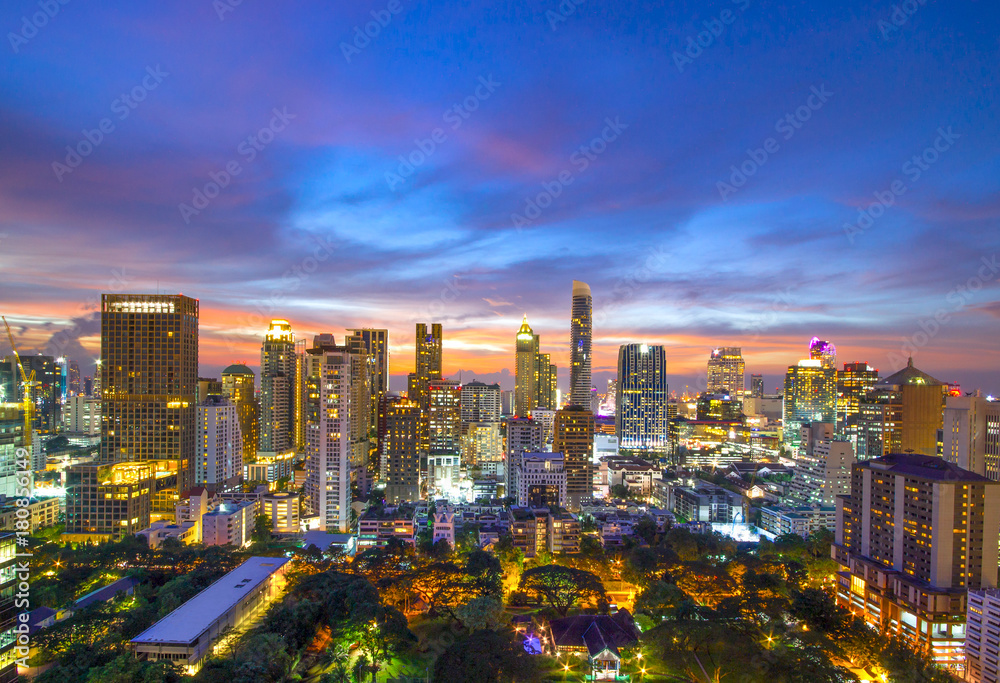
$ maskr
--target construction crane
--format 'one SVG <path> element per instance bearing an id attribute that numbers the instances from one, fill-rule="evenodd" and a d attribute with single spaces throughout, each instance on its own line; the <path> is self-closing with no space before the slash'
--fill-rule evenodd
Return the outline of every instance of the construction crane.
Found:
<path id="1" fill-rule="evenodd" d="M 24 447 L 30 450 L 32 443 L 32 430 L 34 419 L 34 412 L 35 406 L 33 401 L 34 387 L 39 385 L 35 378 L 35 372 L 32 368 L 30 375 L 26 373 L 15 345 L 13 336 L 9 325 L 4 317 L 0 316 L 5 326 L 8 339 L 20 374 L 23 397 L 21 402 L 24 416 L 24 430 L 23 435 Z"/>

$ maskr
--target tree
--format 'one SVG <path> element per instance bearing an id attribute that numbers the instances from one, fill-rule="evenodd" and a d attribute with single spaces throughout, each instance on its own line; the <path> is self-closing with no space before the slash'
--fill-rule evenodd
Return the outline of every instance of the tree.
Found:
<path id="1" fill-rule="evenodd" d="M 605 599 L 605 591 L 601 580 L 593 573 L 583 570 L 557 565 L 547 565 L 526 570 L 521 578 L 519 590 L 543 597 L 561 616 L 565 616 L 572 607 L 580 601 L 590 598 L 597 600 Z"/>
<path id="2" fill-rule="evenodd" d="M 263 514 L 258 514 L 255 518 L 254 527 L 251 533 L 251 539 L 254 544 L 267 544 L 271 539 L 271 533 L 273 528 L 273 524 L 270 516 Z"/>
<path id="3" fill-rule="evenodd" d="M 511 632 L 506 631 L 479 630 L 453 644 L 439 656 L 434 666 L 434 682 L 441 683 L 517 683 L 536 681 L 539 677 L 535 659 L 527 653 Z"/>
<path id="4" fill-rule="evenodd" d="M 589 557 L 598 557 L 604 554 L 604 548 L 599 538 L 592 535 L 585 535 L 580 538 L 580 554 Z"/>
<path id="5" fill-rule="evenodd" d="M 686 594 L 675 585 L 662 581 L 656 581 L 647 587 L 635 600 L 634 607 L 637 613 L 644 613 L 661 618 L 665 617 L 676 618 L 678 607 L 688 599 Z"/>
<path id="6" fill-rule="evenodd" d="M 628 487 L 623 484 L 616 484 L 610 487 L 610 496 L 614 499 L 630 499 L 632 495 Z"/>
<path id="7" fill-rule="evenodd" d="M 86 678 L 86 683 L 174 683 L 182 680 L 181 672 L 173 662 L 167 661 L 146 662 L 136 659 L 134 655 L 127 653 L 118 656 L 103 666 L 91 670 Z"/>
<path id="8" fill-rule="evenodd" d="M 642 539 L 651 545 L 654 543 L 657 533 L 657 523 L 649 516 L 647 515 L 640 518 L 634 527 L 633 531 L 634 535 Z"/>
<path id="9" fill-rule="evenodd" d="M 501 562 L 494 554 L 477 549 L 469 553 L 465 558 L 464 571 L 469 579 L 469 587 L 472 592 L 479 596 L 485 597 L 490 596 L 501 597 L 503 590 L 503 574 Z"/>
<path id="10" fill-rule="evenodd" d="M 503 603 L 496 598 L 479 596 L 472 599 L 457 608 L 455 612 L 457 618 L 469 632 L 485 629 L 495 629 L 499 627 L 504 608 Z"/>

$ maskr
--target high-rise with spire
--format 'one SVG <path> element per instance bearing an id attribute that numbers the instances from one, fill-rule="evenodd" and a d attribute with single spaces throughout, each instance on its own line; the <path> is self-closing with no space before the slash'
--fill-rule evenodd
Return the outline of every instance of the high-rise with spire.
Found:
<path id="1" fill-rule="evenodd" d="M 516 416 L 528 417 L 536 405 L 537 387 L 536 365 L 539 348 L 539 336 L 534 334 L 527 321 L 526 313 L 516 337 L 515 380 L 514 407 Z"/>
<path id="2" fill-rule="evenodd" d="M 589 410 L 591 405 L 591 359 L 592 337 L 592 301 L 591 290 L 588 284 L 574 280 L 572 289 L 571 332 L 570 403 Z"/>

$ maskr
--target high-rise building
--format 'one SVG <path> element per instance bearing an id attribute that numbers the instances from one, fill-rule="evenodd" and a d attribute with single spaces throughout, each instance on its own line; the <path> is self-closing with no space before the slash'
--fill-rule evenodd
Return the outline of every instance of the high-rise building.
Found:
<path id="1" fill-rule="evenodd" d="M 620 346 L 619 351 L 615 416 L 616 430 L 620 448 L 647 451 L 667 452 L 668 444 L 667 402 L 669 397 L 665 351 L 663 346 L 633 343 Z"/>
<path id="2" fill-rule="evenodd" d="M 364 355 L 368 373 L 368 394 L 370 399 L 369 422 L 369 430 L 371 434 L 378 434 L 379 418 L 379 407 L 383 398 L 388 394 L 389 362 L 388 329 L 368 329 L 353 329 L 346 339 L 346 345 L 352 352 Z M 372 439 L 370 443 L 370 451 L 368 461 L 369 475 L 376 476 L 380 460 L 377 439 Z"/>
<path id="3" fill-rule="evenodd" d="M 938 435 L 943 426 L 943 411 L 949 386 L 914 367 L 910 358 L 907 367 L 879 381 L 860 406 L 858 434 L 858 459 L 877 457 L 884 454 L 902 452 L 938 455 Z"/>
<path id="4" fill-rule="evenodd" d="M 298 375 L 295 340 L 290 323 L 285 320 L 272 320 L 261 349 L 260 383 L 261 388 L 259 428 L 259 451 L 276 453 L 294 449 L 298 440 L 296 418 L 298 400 L 296 388 Z"/>
<path id="5" fill-rule="evenodd" d="M 838 577 L 837 604 L 861 616 L 872 628 L 890 637 L 899 636 L 915 649 L 926 652 L 940 665 L 954 671 L 962 669 L 967 590 L 996 587 L 1000 520 L 1000 484 L 934 456 L 896 453 L 853 464 L 850 493 L 837 498 L 837 520 L 833 557 L 843 568 Z"/>
<path id="6" fill-rule="evenodd" d="M 25 416 L 21 403 L 0 402 L 0 493 L 8 499 L 17 498 L 17 475 L 18 471 L 17 456 L 17 450 L 27 447 L 25 439 Z"/>
<path id="7" fill-rule="evenodd" d="M 155 490 L 146 492 L 152 495 L 151 513 L 157 518 L 172 518 L 179 496 L 194 485 L 196 446 L 196 400 L 198 369 L 198 339 L 199 301 L 182 295 L 103 294 L 101 349 L 102 418 L 100 464 L 136 463 L 148 466 L 155 478 Z M 102 515 L 99 509 L 97 532 L 119 535 L 131 527 L 113 513 Z M 139 470 L 123 470 L 118 480 L 124 486 L 137 485 L 145 475 Z M 149 520 L 140 518 L 138 529 L 148 528 Z M 67 514 L 67 531 L 74 532 Z M 135 509 L 145 509 L 140 503 Z"/>
<path id="8" fill-rule="evenodd" d="M 856 453 L 860 453 L 859 442 L 861 414 L 861 405 L 874 387 L 878 380 L 878 371 L 865 362 L 844 363 L 843 370 L 837 373 L 837 431 L 840 437 L 850 442 Z"/>
<path id="9" fill-rule="evenodd" d="M 995 481 L 1000 479 L 1000 402 L 979 396 L 947 396 L 943 416 L 943 457 L 962 468 L 984 476 Z"/>
<path id="10" fill-rule="evenodd" d="M 461 450 L 462 460 L 469 468 L 485 462 L 497 462 L 503 460 L 503 442 L 498 421 L 490 421 L 488 422 L 476 422 L 466 423 L 462 425 Z"/>
<path id="11" fill-rule="evenodd" d="M 255 382 L 255 374 L 247 365 L 237 363 L 227 367 L 221 372 L 223 394 L 236 408 L 240 427 L 243 450 L 243 460 L 248 463 L 253 461 L 259 441 L 259 408 L 256 397 Z"/>
<path id="12" fill-rule="evenodd" d="M 557 452 L 543 452 L 541 453 L 523 453 L 519 462 L 516 476 L 517 488 L 511 492 L 511 497 L 516 497 L 517 505 L 538 508 L 547 507 L 551 505 L 562 507 L 566 500 L 566 477 L 564 454 Z"/>
<path id="13" fill-rule="evenodd" d="M 418 402 L 423 407 L 427 405 L 428 391 L 428 386 L 431 381 L 442 379 L 443 357 L 443 336 L 441 323 L 432 323 L 429 331 L 426 323 L 417 323 L 415 339 L 415 361 L 414 384 L 411 388 L 409 398 Z"/>
<path id="14" fill-rule="evenodd" d="M 52 356 L 36 354 L 37 355 L 21 355 L 20 360 L 26 374 L 30 375 L 34 373 L 36 383 L 32 390 L 35 407 L 33 428 L 42 434 L 55 433 L 60 423 L 64 389 L 63 366 Z M 14 356 L 8 356 L 0 360 L 0 402 L 15 402 L 23 399 L 20 371 Z"/>
<path id="15" fill-rule="evenodd" d="M 359 441 L 358 424 L 367 432 L 369 406 L 366 391 L 361 394 L 363 400 L 358 400 L 357 384 L 367 384 L 367 377 L 358 377 L 365 361 L 363 357 L 332 343 L 332 336 L 320 336 L 305 354 L 305 387 L 306 475 L 304 505 L 311 513 L 319 516 L 319 528 L 331 532 L 347 533 L 350 523 L 352 455 Z"/>
<path id="16" fill-rule="evenodd" d="M 515 411 L 516 416 L 527 417 L 535 406 L 535 402 L 537 394 L 536 381 L 536 363 L 539 350 L 539 336 L 534 334 L 525 316 L 516 337 L 515 370 L 515 387 L 514 391 Z"/>
<path id="17" fill-rule="evenodd" d="M 197 425 L 198 431 L 195 468 L 195 484 L 202 485 L 214 492 L 221 492 L 235 490 L 241 482 L 243 471 L 243 454 L 242 433 L 240 428 L 238 407 L 227 398 L 220 396 L 211 396 L 197 406 Z"/>
<path id="18" fill-rule="evenodd" d="M 558 388 L 557 366 L 551 363 L 551 355 L 547 353 L 538 353 L 535 358 L 535 408 L 554 410 L 558 408 L 557 402 Z"/>
<path id="19" fill-rule="evenodd" d="M 965 650 L 967 668 L 966 679 L 971 683 L 1000 683 L 1000 590 L 994 589 L 969 590 L 968 596 Z"/>
<path id="20" fill-rule="evenodd" d="M 457 381 L 440 379 L 431 381 L 428 386 L 428 454 L 460 453 L 461 444 L 461 387 Z"/>
<path id="21" fill-rule="evenodd" d="M 725 394 L 736 396 L 744 389 L 745 362 L 742 356 L 742 351 L 740 347 L 722 347 L 712 350 L 708 363 L 707 392 L 715 394 Z"/>
<path id="22" fill-rule="evenodd" d="M 461 386 L 460 394 L 461 406 L 461 420 L 463 424 L 475 422 L 499 422 L 501 417 L 501 390 L 499 384 L 488 384 L 477 381 L 472 381 Z"/>
<path id="23" fill-rule="evenodd" d="M 66 396 L 75 396 L 81 394 L 81 379 L 79 365 L 75 360 L 69 360 L 66 364 L 67 373 L 66 384 Z"/>
<path id="24" fill-rule="evenodd" d="M 408 399 L 394 396 L 387 396 L 383 400 L 380 412 L 379 445 L 384 472 L 386 502 L 392 504 L 404 501 L 414 501 L 420 499 L 421 470 L 418 438 L 420 430 L 421 417 L 420 408 L 415 402 Z"/>
<path id="25" fill-rule="evenodd" d="M 15 606 L 16 585 L 19 581 L 19 577 L 15 570 L 18 552 L 15 533 L 0 533 L 0 633 L 3 637 L 0 641 L 0 683 L 16 683 L 19 679 L 16 662 L 19 657 L 15 650 L 18 640 L 16 629 L 19 625 L 18 611 Z"/>
<path id="26" fill-rule="evenodd" d="M 819 360 L 823 368 L 836 369 L 836 348 L 830 341 L 821 340 L 817 337 L 813 337 L 810 341 L 809 347 L 810 359 Z"/>
<path id="27" fill-rule="evenodd" d="M 591 403 L 592 323 L 592 301 L 591 290 L 588 284 L 573 280 L 572 297 L 570 347 L 570 405 L 575 405 L 589 411 Z"/>
<path id="28" fill-rule="evenodd" d="M 565 459 L 567 507 L 572 511 L 577 511 L 583 503 L 592 499 L 593 491 L 594 467 L 592 463 L 592 457 L 594 441 L 595 422 L 593 413 L 578 406 L 571 406 L 556 412 L 552 451 L 563 453 Z"/>
<path id="29" fill-rule="evenodd" d="M 764 386 L 762 374 L 751 374 L 751 397 L 760 398 L 764 397 Z"/>
<path id="30" fill-rule="evenodd" d="M 783 443 L 787 446 L 795 448 L 800 447 L 800 429 L 803 424 L 813 422 L 834 423 L 837 417 L 836 369 L 823 367 L 820 360 L 809 359 L 799 361 L 797 365 L 789 367 L 785 375 L 782 414 Z"/>

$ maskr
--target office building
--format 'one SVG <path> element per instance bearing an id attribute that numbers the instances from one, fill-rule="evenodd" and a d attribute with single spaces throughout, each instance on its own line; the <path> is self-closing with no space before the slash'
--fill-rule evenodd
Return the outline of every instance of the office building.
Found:
<path id="1" fill-rule="evenodd" d="M 822 367 L 826 369 L 836 369 L 836 348 L 830 341 L 821 340 L 817 337 L 813 337 L 810 341 L 809 348 L 810 359 L 816 360 L 820 361 Z"/>
<path id="2" fill-rule="evenodd" d="M 104 540 L 132 535 L 151 526 L 154 493 L 157 482 L 157 473 L 154 469 L 154 463 L 122 463 L 113 464 L 77 464 L 66 469 L 66 540 Z"/>
<path id="3" fill-rule="evenodd" d="M 938 435 L 943 426 L 943 411 L 949 386 L 914 367 L 910 357 L 906 367 L 890 376 L 879 380 L 860 406 L 859 427 L 859 459 L 875 457 L 894 452 L 910 452 L 928 455 L 938 455 Z"/>
<path id="4" fill-rule="evenodd" d="M 247 365 L 237 363 L 227 367 L 221 372 L 222 393 L 236 408 L 240 429 L 243 448 L 243 460 L 248 463 L 254 460 L 259 443 L 259 406 L 256 399 L 255 380 L 255 374 Z"/>
<path id="5" fill-rule="evenodd" d="M 19 580 L 15 570 L 17 555 L 16 535 L 12 533 L 0 534 L 0 634 L 4 634 L 0 641 L 0 683 L 16 683 L 19 679 L 16 661 L 21 656 L 16 653 L 17 639 L 16 632 L 18 611 L 15 607 L 15 587 Z"/>
<path id="6" fill-rule="evenodd" d="M 148 465 L 154 479 L 151 511 L 155 518 L 171 518 L 180 495 L 194 485 L 196 449 L 196 400 L 198 369 L 198 335 L 199 301 L 182 295 L 104 294 L 102 298 L 101 371 L 102 399 L 101 447 L 99 463 L 105 465 L 127 462 Z M 97 512 L 98 518 L 119 530 L 132 527 L 132 520 L 112 520 L 110 515 Z M 74 528 L 67 514 L 67 533 L 84 533 L 84 528 Z M 150 526 L 141 522 L 136 531 Z M 117 476 L 104 481 L 116 481 Z"/>
<path id="7" fill-rule="evenodd" d="M 420 464 L 419 441 L 421 418 L 421 412 L 417 403 L 406 398 L 396 397 L 385 397 L 381 411 L 380 439 L 379 444 L 384 471 L 385 495 L 387 504 L 394 504 L 403 501 L 414 501 L 420 499 L 421 469 Z"/>
<path id="8" fill-rule="evenodd" d="M 17 496 L 17 474 L 18 470 L 17 455 L 17 450 L 26 447 L 24 430 L 25 426 L 25 415 L 20 403 L 0 403 L 0 493 L 8 498 L 13 498 Z"/>
<path id="9" fill-rule="evenodd" d="M 432 455 L 438 453 L 459 453 L 461 446 L 461 426 L 462 418 L 461 387 L 457 381 L 439 379 L 428 382 L 428 403 L 427 414 L 428 436 L 428 453 Z"/>
<path id="10" fill-rule="evenodd" d="M 790 486 L 792 495 L 808 506 L 834 506 L 837 496 L 848 494 L 850 487 L 852 465 L 856 461 L 852 445 L 848 441 L 821 438 L 807 441 L 804 439 L 795 459 L 793 478 Z"/>
<path id="11" fill-rule="evenodd" d="M 592 301 L 591 290 L 588 284 L 574 280 L 572 290 L 571 327 L 570 338 L 570 390 L 569 403 L 589 412 L 591 406 L 592 386 L 591 382 L 592 344 Z"/>
<path id="12" fill-rule="evenodd" d="M 619 350 L 615 415 L 616 431 L 620 448 L 624 449 L 667 453 L 668 445 L 668 430 L 667 403 L 669 396 L 665 351 L 662 345 L 635 344 L 622 345 Z"/>
<path id="13" fill-rule="evenodd" d="M 473 467 L 485 462 L 497 462 L 503 460 L 503 440 L 501 435 L 499 422 L 473 422 L 462 425 L 461 447 L 462 461 L 469 467 Z"/>
<path id="14" fill-rule="evenodd" d="M 562 453 L 523 453 L 519 461 L 516 477 L 517 487 L 511 494 L 516 497 L 518 506 L 527 506 L 532 508 L 547 507 L 551 505 L 564 506 L 566 499 L 566 472 L 564 468 L 565 461 Z"/>
<path id="15" fill-rule="evenodd" d="M 764 397 L 764 384 L 762 375 L 758 374 L 751 374 L 751 397 L 760 398 Z"/>
<path id="16" fill-rule="evenodd" d="M 536 381 L 536 361 L 539 351 L 539 336 L 534 334 L 528 323 L 525 315 L 521 326 L 516 335 L 515 374 L 515 387 L 514 391 L 515 415 L 521 417 L 527 417 L 535 406 L 535 402 L 537 394 Z"/>
<path id="17" fill-rule="evenodd" d="M 34 373 L 35 385 L 32 389 L 32 399 L 35 406 L 33 429 L 43 434 L 55 434 L 61 421 L 61 411 L 65 390 L 65 379 L 63 375 L 63 367 L 54 356 L 36 354 L 19 356 L 25 372 L 29 376 Z M 0 402 L 16 402 L 23 399 L 20 371 L 15 356 L 6 356 L 0 362 Z"/>
<path id="18" fill-rule="evenodd" d="M 228 491 L 237 488 L 242 480 L 243 470 L 243 446 L 237 406 L 222 396 L 212 396 L 197 406 L 197 433 L 195 471 L 195 484 L 203 486 L 212 491 Z"/>
<path id="19" fill-rule="evenodd" d="M 715 394 L 726 394 L 736 397 L 744 390 L 744 384 L 745 364 L 740 347 L 723 347 L 712 350 L 708 364 L 707 392 Z"/>
<path id="20" fill-rule="evenodd" d="M 234 501 L 228 500 L 222 502 L 214 509 L 201 516 L 201 529 L 202 537 L 201 542 L 205 545 L 232 545 L 238 548 L 247 546 L 251 542 L 257 514 L 261 506 L 260 501 L 256 499 Z"/>
<path id="21" fill-rule="evenodd" d="M 432 324 L 429 329 L 426 323 L 417 323 L 415 337 L 415 368 L 408 392 L 408 398 L 417 402 L 424 410 L 428 402 L 428 386 L 431 381 L 442 379 L 443 358 L 442 327 L 439 323 Z"/>
<path id="22" fill-rule="evenodd" d="M 461 457 L 459 451 L 437 451 L 428 455 L 427 464 L 427 495 L 428 499 L 443 498 L 450 498 L 458 494 L 461 468 Z"/>
<path id="23" fill-rule="evenodd" d="M 367 372 L 367 392 L 370 402 L 368 415 L 369 423 L 369 433 L 374 436 L 378 434 L 379 416 L 379 409 L 382 399 L 388 394 L 389 362 L 388 329 L 355 329 L 346 337 L 345 344 L 352 353 L 359 354 L 364 358 Z M 369 453 L 366 457 L 366 483 L 380 476 L 377 437 L 369 441 Z"/>
<path id="24" fill-rule="evenodd" d="M 761 529 L 777 536 L 793 534 L 806 538 L 819 531 L 827 529 L 834 530 L 836 523 L 836 507 L 831 505 L 805 506 L 765 506 L 761 508 Z"/>
<path id="25" fill-rule="evenodd" d="M 799 361 L 797 365 L 789 367 L 785 375 L 782 411 L 783 442 L 787 447 L 798 448 L 800 444 L 800 430 L 803 423 L 816 422 L 834 423 L 836 419 L 837 398 L 836 385 L 836 370 L 832 368 L 824 368 L 820 360 L 810 359 Z"/>
<path id="26" fill-rule="evenodd" d="M 943 416 L 943 455 L 946 460 L 995 481 L 1000 479 L 1000 402 L 979 396 L 947 396 Z"/>
<path id="27" fill-rule="evenodd" d="M 855 452 L 859 452 L 859 445 L 861 414 L 861 404 L 865 402 L 866 398 L 874 388 L 878 380 L 878 371 L 865 362 L 844 363 L 842 370 L 837 373 L 837 431 L 840 436 L 850 442 L 854 448 Z"/>
<path id="28" fill-rule="evenodd" d="M 998 562 L 998 530 L 1000 523 L 1000 484 L 936 457 L 918 454 L 892 454 L 856 463 L 852 468 L 851 493 L 837 498 L 837 523 L 833 557 L 841 566 L 837 586 L 837 604 L 861 616 L 869 626 L 889 637 L 901 637 L 909 646 L 927 653 L 936 663 L 955 672 L 962 669 L 965 631 L 966 591 L 996 587 Z"/>
<path id="29" fill-rule="evenodd" d="M 566 507 L 573 511 L 578 510 L 583 503 L 593 499 L 594 466 L 592 460 L 595 425 L 593 413 L 578 406 L 571 406 L 556 412 L 552 452 L 563 452 L 567 483 L 566 500 Z"/>
<path id="30" fill-rule="evenodd" d="M 744 401 L 730 394 L 716 394 L 704 393 L 698 396 L 696 404 L 696 419 L 700 421 L 715 421 L 736 422 L 742 420 L 743 414 Z"/>
<path id="31" fill-rule="evenodd" d="M 297 364 L 295 340 L 290 323 L 285 320 L 272 320 L 261 349 L 260 384 L 259 450 L 265 452 L 282 452 L 295 448 L 298 439 L 296 421 L 297 391 Z"/>
<path id="32" fill-rule="evenodd" d="M 488 384 L 476 381 L 472 381 L 462 385 L 460 391 L 461 413 L 461 422 L 465 424 L 476 422 L 499 422 L 501 418 L 501 390 L 499 384 Z"/>
<path id="33" fill-rule="evenodd" d="M 545 445 L 544 427 L 538 422 L 529 418 L 509 418 L 506 424 L 506 469 L 508 480 L 508 490 L 513 490 L 516 485 L 516 476 L 515 472 L 519 465 L 521 454 L 528 452 L 543 452 Z"/>

